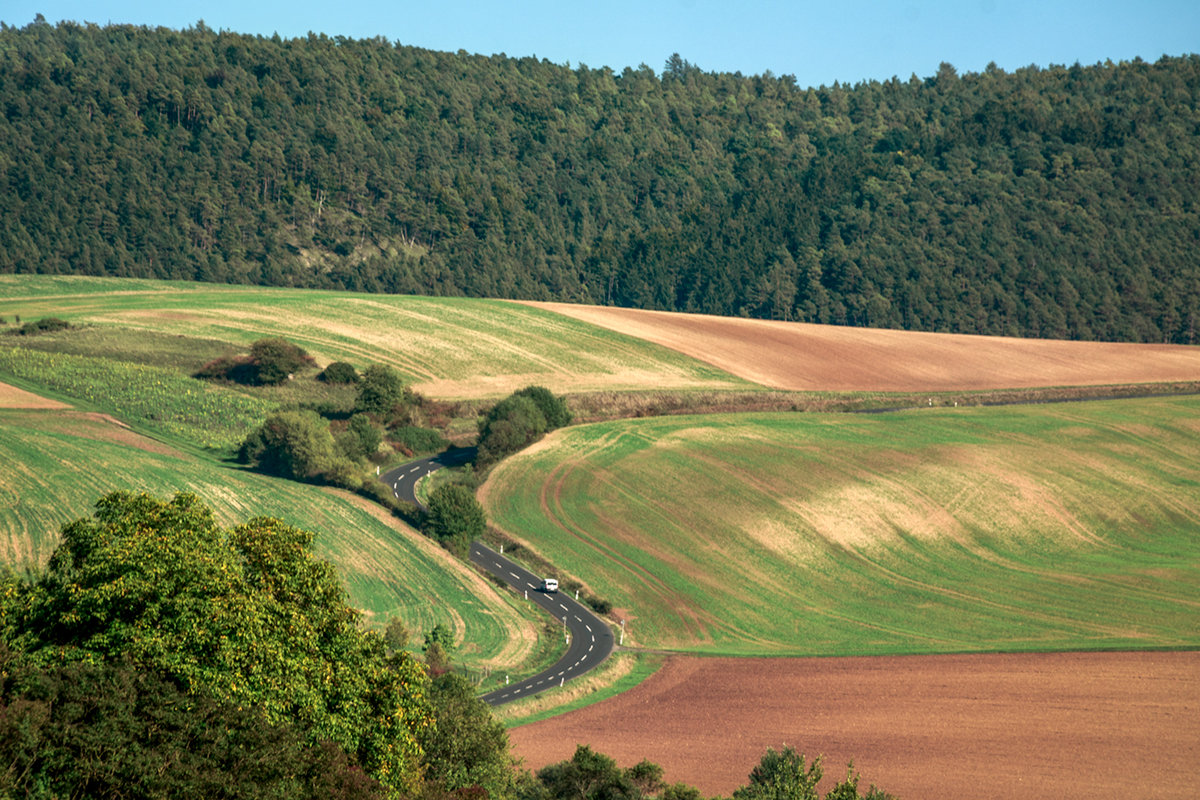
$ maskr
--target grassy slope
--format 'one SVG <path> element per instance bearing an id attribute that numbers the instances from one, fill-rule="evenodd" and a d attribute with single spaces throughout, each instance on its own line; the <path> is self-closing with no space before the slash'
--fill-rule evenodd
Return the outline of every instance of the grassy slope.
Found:
<path id="1" fill-rule="evenodd" d="M 371 362 L 390 363 L 415 382 L 416 388 L 440 399 L 496 397 L 536 381 L 558 392 L 646 388 L 747 388 L 753 385 L 670 350 L 547 311 L 501 301 L 359 294 L 118 279 L 0 275 L 0 316 L 30 320 L 50 316 L 105 326 L 118 326 L 245 345 L 266 335 L 283 335 L 306 348 L 321 362 L 346 359 L 360 368 Z"/>
<path id="2" fill-rule="evenodd" d="M 821 653 L 1195 645 L 1189 622 L 1197 608 L 1195 489 L 1194 401 L 1180 400 L 860 417 L 778 416 L 651 419 L 578 428 L 502 468 L 488 486 L 494 514 L 635 617 L 630 634 L 643 643 L 716 652 Z M 123 325 L 151 332 L 164 367 L 177 370 L 264 335 L 287 335 L 321 359 L 393 363 L 437 397 L 488 397 L 534 381 L 563 392 L 629 388 L 752 389 L 752 385 L 658 347 L 527 307 L 489 301 L 346 294 L 106 279 L 0 275 L 0 316 L 59 316 L 97 326 L 74 340 L 82 356 L 140 348 L 118 331 Z M 272 507 L 294 511 L 299 525 L 340 527 L 316 488 L 267 483 L 311 498 L 277 497 Z M 368 608 L 406 607 L 384 579 L 346 577 L 357 601 Z M 369 549 L 326 536 L 332 560 L 351 565 L 388 536 L 374 534 Z M 170 442 L 197 438 L 146 418 L 140 424 Z M 220 469 L 212 487 L 260 477 Z M 1093 416 L 1103 409 L 1131 409 L 1120 426 Z M 389 551 L 372 569 L 386 573 L 407 555 Z M 127 484 L 153 468 L 133 462 L 120 476 Z M 65 518 L 85 513 L 96 492 L 88 477 L 83 505 Z M 123 401 L 109 397 L 83 405 L 107 411 Z M 41 441 L 13 457 L 35 462 Z M 766 594 L 787 597 L 783 612 L 766 603 Z M 83 465 L 97 449 L 82 445 L 75 464 Z M 248 488 L 237 495 L 271 497 L 275 491 Z M 483 634 L 481 651 L 497 646 Z M 1046 451 L 1047 441 L 1071 441 Z M 146 351 L 128 355 L 146 364 Z"/>
<path id="3" fill-rule="evenodd" d="M 630 634 L 639 644 L 713 653 L 856 654 L 1002 650 L 1200 646 L 1200 429 L 1200 399 L 1172 398 L 984 409 L 938 409 L 881 415 L 773 415 L 642 419 L 570 428 L 496 469 L 484 490 L 492 519 L 583 579 L 631 617 Z"/>
<path id="4" fill-rule="evenodd" d="M 11 564 L 42 563 L 56 544 L 58 530 L 67 521 L 90 514 L 92 504 L 102 494 L 119 489 L 149 492 L 165 498 L 178 491 L 194 492 L 215 509 L 224 524 L 231 525 L 258 515 L 270 515 L 317 532 L 316 550 L 337 565 L 355 605 L 366 612 L 368 623 L 380 624 L 397 615 L 413 630 L 423 632 L 439 622 L 455 629 L 473 661 L 520 657 L 521 624 L 536 619 L 434 546 L 396 522 L 385 521 L 364 502 L 344 493 L 275 479 L 235 469 L 167 447 L 102 418 L 73 411 L 11 410 L 0 410 L 0 561 Z"/>

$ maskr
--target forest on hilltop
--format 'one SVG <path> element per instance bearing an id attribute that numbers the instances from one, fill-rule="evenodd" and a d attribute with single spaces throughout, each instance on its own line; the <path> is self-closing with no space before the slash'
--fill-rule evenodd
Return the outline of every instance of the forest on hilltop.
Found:
<path id="1" fill-rule="evenodd" d="M 947 63 L 931 77 L 803 89 L 789 76 L 710 73 L 674 55 L 661 70 L 572 67 L 543 60 L 435 52 L 374 39 L 258 37 L 225 32 L 46 22 L 40 18 L 23 28 L 0 25 L 0 272 L 114 275 L 392 292 L 546 299 L 853 325 L 1039 337 L 1194 343 L 1200 314 L 1200 180 L 1200 56 L 960 74 Z"/>

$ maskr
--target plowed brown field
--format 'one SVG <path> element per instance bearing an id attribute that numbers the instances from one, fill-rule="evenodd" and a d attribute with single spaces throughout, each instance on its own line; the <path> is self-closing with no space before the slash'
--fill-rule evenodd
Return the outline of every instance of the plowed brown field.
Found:
<path id="1" fill-rule="evenodd" d="M 530 304 L 663 345 L 727 371 L 739 377 L 774 388 L 799 391 L 955 391 L 1187 381 L 1200 380 L 1200 346 L 1060 341 L 901 331 L 734 318 L 546 302 Z"/>
<path id="2" fill-rule="evenodd" d="M 631 691 L 603 703 L 509 731 L 514 750 L 533 769 L 570 757 L 577 743 L 587 744 L 629 766 L 644 758 L 664 766 L 666 780 L 695 784 L 705 795 L 726 794 L 742 784 L 767 748 L 789 745 L 811 757 L 823 754 L 827 792 L 852 758 L 864 789 L 872 783 L 907 800 L 949 798 L 1024 800 L 1035 797 L 1142 798 L 1196 798 L 1200 790 L 1200 653 L 1067 653 L 823 659 L 740 659 L 672 657 L 657 674 Z"/>

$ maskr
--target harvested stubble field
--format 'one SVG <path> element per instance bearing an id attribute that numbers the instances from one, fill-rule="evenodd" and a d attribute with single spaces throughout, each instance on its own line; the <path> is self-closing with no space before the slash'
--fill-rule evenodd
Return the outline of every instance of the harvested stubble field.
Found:
<path id="1" fill-rule="evenodd" d="M 1040 797 L 1085 797 L 1097 800 L 1196 798 L 1200 759 L 1200 653 L 1154 653 L 989 654 L 876 658 L 798 659 L 744 659 L 672 657 L 661 671 L 630 691 L 606 702 L 509 731 L 515 752 L 533 769 L 570 757 L 577 743 L 586 743 L 628 767 L 644 758 L 664 766 L 666 780 L 693 783 L 706 795 L 725 795 L 746 782 L 748 773 L 768 747 L 791 746 L 811 758 L 823 754 L 826 792 L 852 759 L 865 787 L 872 783 L 904 799 L 1027 800 Z"/>
<path id="2" fill-rule="evenodd" d="M 510 302 L 474 299 L 357 294 L 345 292 L 257 288 L 123 279 L 0 275 L 0 314 L 28 319 L 54 315 L 74 323 L 163 334 L 186 333 L 188 337 L 246 347 L 257 338 L 280 335 L 306 348 L 321 364 L 344 359 L 361 369 L 369 363 L 388 363 L 408 377 L 417 391 L 441 400 L 499 397 L 534 382 L 560 393 L 611 390 L 637 390 L 650 386 L 682 390 L 750 388 L 747 382 L 668 348 L 548 311 Z M 212 357 L 225 354 L 214 345 Z"/>

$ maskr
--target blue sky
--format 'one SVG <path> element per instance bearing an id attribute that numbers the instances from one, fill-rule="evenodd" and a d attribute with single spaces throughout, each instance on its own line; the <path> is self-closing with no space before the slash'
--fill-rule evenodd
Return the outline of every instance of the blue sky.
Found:
<path id="1" fill-rule="evenodd" d="M 710 0 L 611 0 L 604 2 L 441 0 L 344 1 L 222 0 L 0 0 L 0 21 L 21 28 L 41 12 L 51 24 L 60 20 L 187 27 L 202 19 L 212 29 L 288 37 L 302 36 L 311 31 L 357 38 L 382 36 L 391 41 L 438 50 L 546 58 L 555 63 L 620 69 L 645 63 L 658 72 L 674 51 L 706 71 L 793 74 L 802 87 L 934 74 L 943 60 L 963 71 L 982 71 L 990 61 L 1009 71 L 1028 65 L 1085 64 L 1200 52 L 1200 0 L 901 0 L 872 3 L 866 0 L 714 2 Z"/>

